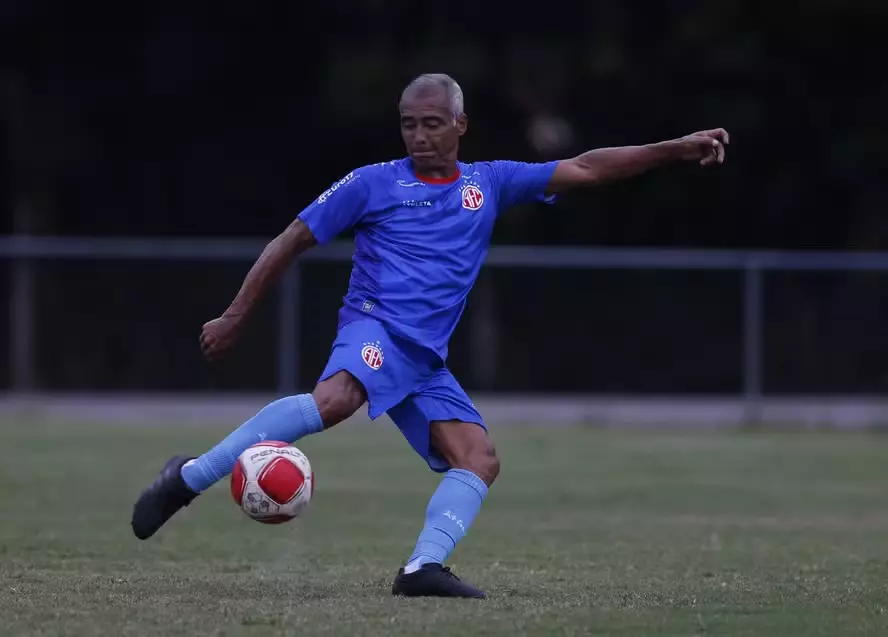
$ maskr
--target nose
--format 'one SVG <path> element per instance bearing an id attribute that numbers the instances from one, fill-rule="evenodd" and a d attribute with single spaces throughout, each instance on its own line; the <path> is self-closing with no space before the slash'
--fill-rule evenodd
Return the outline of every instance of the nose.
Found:
<path id="1" fill-rule="evenodd" d="M 417 130 L 413 136 L 413 140 L 414 146 L 421 147 L 428 147 L 428 141 L 427 137 L 423 131 Z"/>

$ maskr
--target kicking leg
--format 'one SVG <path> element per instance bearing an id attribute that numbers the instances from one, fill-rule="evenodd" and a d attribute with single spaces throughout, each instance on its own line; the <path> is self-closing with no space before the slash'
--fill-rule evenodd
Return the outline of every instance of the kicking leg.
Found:
<path id="1" fill-rule="evenodd" d="M 457 544 L 464 536 L 480 510 L 489 488 L 499 474 L 499 462 L 493 445 L 485 429 L 478 424 L 460 421 L 434 421 L 429 424 L 430 446 L 449 467 L 428 505 L 424 527 L 406 566 L 399 573 L 393 587 L 393 594 L 412 596 L 444 596 L 484 598 L 483 592 L 457 578 L 443 565 Z"/>
<path id="2" fill-rule="evenodd" d="M 134 508 L 132 520 L 133 533 L 140 539 L 146 539 L 152 535 L 181 508 L 190 504 L 198 494 L 230 474 L 239 455 L 253 444 L 266 440 L 294 441 L 332 426 L 351 416 L 367 400 L 363 385 L 348 372 L 342 371 L 320 382 L 312 393 L 286 397 L 270 403 L 209 451 L 197 458 L 175 456 L 168 461 L 154 482 L 141 495 Z"/>

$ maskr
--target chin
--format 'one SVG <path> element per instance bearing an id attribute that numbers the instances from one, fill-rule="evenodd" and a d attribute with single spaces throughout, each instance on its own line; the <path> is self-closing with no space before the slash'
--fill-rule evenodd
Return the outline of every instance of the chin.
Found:
<path id="1" fill-rule="evenodd" d="M 438 169 L 443 168 L 444 164 L 439 157 L 421 157 L 411 156 L 413 163 L 417 166 L 426 169 Z"/>

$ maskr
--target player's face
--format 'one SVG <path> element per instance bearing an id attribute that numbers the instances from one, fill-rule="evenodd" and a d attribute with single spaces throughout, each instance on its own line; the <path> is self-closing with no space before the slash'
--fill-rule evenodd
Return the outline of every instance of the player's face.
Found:
<path id="1" fill-rule="evenodd" d="M 443 89 L 427 91 L 403 99 L 400 107 L 402 136 L 408 153 L 418 169 L 429 171 L 443 170 L 453 165 L 456 160 L 460 137 L 466 131 L 466 118 L 464 114 L 454 119 L 446 93 Z"/>

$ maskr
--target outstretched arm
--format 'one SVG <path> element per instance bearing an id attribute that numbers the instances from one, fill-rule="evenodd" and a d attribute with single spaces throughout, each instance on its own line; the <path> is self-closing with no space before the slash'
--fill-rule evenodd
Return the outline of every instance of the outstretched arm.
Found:
<path id="1" fill-rule="evenodd" d="M 637 175 L 664 164 L 676 161 L 698 161 L 704 166 L 723 163 L 725 156 L 725 145 L 729 143 L 729 135 L 723 128 L 698 132 L 675 140 L 645 145 L 595 149 L 570 159 L 560 161 L 555 169 L 547 189 L 549 193 L 562 192 L 570 188 L 596 185 Z"/>
<path id="2" fill-rule="evenodd" d="M 341 232 L 354 226 L 361 218 L 366 208 L 367 198 L 367 189 L 365 181 L 362 177 L 363 169 L 357 169 L 333 184 L 313 202 L 309 204 L 285 230 L 268 244 L 248 273 L 240 289 L 231 304 L 221 316 L 204 324 L 200 338 L 201 347 L 205 357 L 214 360 L 223 354 L 237 341 L 248 319 L 258 302 L 279 279 L 294 259 L 315 244 L 323 244 L 333 239 Z"/>
<path id="3" fill-rule="evenodd" d="M 272 286 L 279 280 L 286 269 L 294 259 L 316 243 L 315 238 L 305 223 L 297 218 L 279 235 L 266 246 L 248 273 L 233 301 L 221 316 L 206 323 L 203 327 L 200 339 L 201 349 L 207 358 L 214 359 L 230 348 L 240 335 L 247 320 L 259 301 Z"/>

